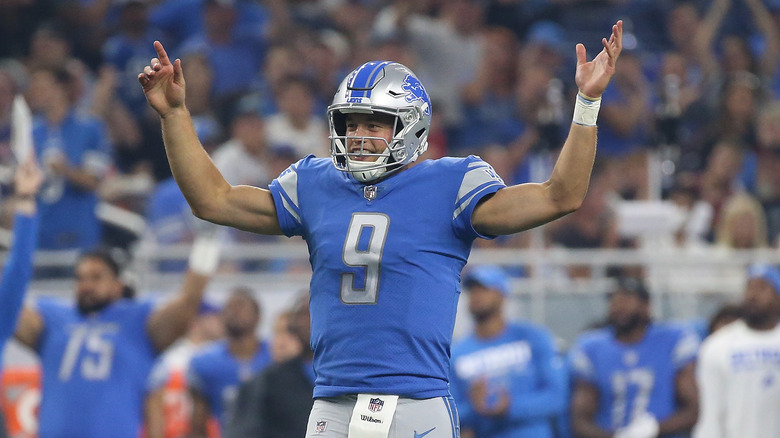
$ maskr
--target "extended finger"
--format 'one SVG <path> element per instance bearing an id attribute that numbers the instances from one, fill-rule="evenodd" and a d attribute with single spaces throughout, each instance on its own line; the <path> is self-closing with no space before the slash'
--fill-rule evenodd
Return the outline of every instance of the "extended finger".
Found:
<path id="1" fill-rule="evenodd" d="M 159 41 L 155 41 L 154 46 L 161 64 L 164 66 L 171 64 L 169 57 L 163 46 Z"/>
<path id="2" fill-rule="evenodd" d="M 579 42 L 576 46 L 577 65 L 585 64 L 587 62 L 586 55 L 586 50 L 583 44 Z"/>

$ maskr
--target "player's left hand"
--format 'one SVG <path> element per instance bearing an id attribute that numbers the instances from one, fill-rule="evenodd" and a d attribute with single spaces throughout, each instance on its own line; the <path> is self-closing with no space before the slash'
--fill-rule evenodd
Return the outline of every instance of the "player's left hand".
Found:
<path id="1" fill-rule="evenodd" d="M 625 427 L 618 430 L 613 437 L 617 438 L 657 438 L 659 431 L 659 423 L 653 415 L 649 413 L 645 413 L 634 419 Z"/>
<path id="2" fill-rule="evenodd" d="M 598 98 L 602 95 L 615 72 L 616 64 L 618 58 L 623 48 L 623 23 L 620 19 L 612 28 L 612 33 L 609 39 L 603 38 L 602 43 L 604 47 L 600 53 L 591 61 L 587 63 L 587 56 L 585 47 L 582 43 L 576 45 L 577 65 L 575 76 L 575 80 L 580 92 L 589 97 L 594 98 Z"/>
<path id="3" fill-rule="evenodd" d="M 35 154 L 31 154 L 26 160 L 17 167 L 14 178 L 14 191 L 16 196 L 23 197 L 34 197 L 38 192 L 44 180 L 43 173 L 36 163 Z"/>
<path id="4" fill-rule="evenodd" d="M 491 403 L 488 402 L 488 383 L 487 379 L 479 379 L 472 384 L 470 391 L 470 398 L 473 409 L 478 415 L 489 417 L 503 416 L 508 412 L 509 404 L 509 396 L 506 390 L 501 390 L 496 401 Z"/>

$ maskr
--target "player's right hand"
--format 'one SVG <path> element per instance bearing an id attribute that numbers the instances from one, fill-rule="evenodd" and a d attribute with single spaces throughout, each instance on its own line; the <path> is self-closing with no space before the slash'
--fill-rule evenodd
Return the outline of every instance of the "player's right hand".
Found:
<path id="1" fill-rule="evenodd" d="M 157 53 L 157 58 L 152 58 L 150 62 L 138 76 L 138 80 L 142 87 L 147 100 L 152 107 L 162 118 L 177 109 L 184 108 L 185 94 L 185 83 L 180 58 L 172 63 L 160 41 L 155 41 L 154 46 Z"/>

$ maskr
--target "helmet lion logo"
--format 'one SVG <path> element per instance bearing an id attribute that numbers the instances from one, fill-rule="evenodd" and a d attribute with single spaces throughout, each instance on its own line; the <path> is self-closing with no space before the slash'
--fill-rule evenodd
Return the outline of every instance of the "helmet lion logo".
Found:
<path id="1" fill-rule="evenodd" d="M 428 97 L 427 93 L 419 80 L 411 74 L 407 74 L 402 85 L 402 89 L 407 92 L 405 99 L 408 103 L 419 101 L 426 103 L 428 105 L 424 105 L 424 110 L 426 115 L 430 115 L 431 106 L 429 97 Z"/>

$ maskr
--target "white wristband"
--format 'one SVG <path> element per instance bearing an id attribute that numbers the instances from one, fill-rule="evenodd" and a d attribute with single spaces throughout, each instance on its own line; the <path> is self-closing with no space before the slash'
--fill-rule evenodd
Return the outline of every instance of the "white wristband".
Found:
<path id="1" fill-rule="evenodd" d="M 575 104 L 573 119 L 573 123 L 585 126 L 596 126 L 596 123 L 601 102 L 601 98 L 594 99 L 585 97 L 582 93 L 578 92 Z"/>
<path id="2" fill-rule="evenodd" d="M 213 274 L 218 267 L 221 249 L 221 244 L 218 238 L 211 236 L 206 237 L 200 236 L 194 240 L 190 254 L 188 264 L 190 270 L 201 275 L 209 276 Z"/>

